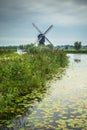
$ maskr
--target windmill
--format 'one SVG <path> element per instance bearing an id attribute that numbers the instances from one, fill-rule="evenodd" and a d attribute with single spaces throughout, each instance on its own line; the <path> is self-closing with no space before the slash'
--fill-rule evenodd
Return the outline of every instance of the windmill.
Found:
<path id="1" fill-rule="evenodd" d="M 33 22 L 32 24 L 35 28 L 40 34 L 38 35 L 38 39 L 35 43 L 35 44 L 38 43 L 40 45 L 44 45 L 45 44 L 45 40 L 46 40 L 51 44 L 52 44 L 45 35 L 46 35 L 46 34 L 53 26 L 54 25 L 49 26 L 49 27 L 43 34 L 41 30 L 40 32 L 40 30 Z"/>

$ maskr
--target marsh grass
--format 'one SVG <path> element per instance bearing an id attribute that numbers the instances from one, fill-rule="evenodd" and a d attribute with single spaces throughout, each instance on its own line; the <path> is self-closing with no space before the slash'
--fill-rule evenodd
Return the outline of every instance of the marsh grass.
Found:
<path id="1" fill-rule="evenodd" d="M 23 114 L 28 106 L 32 107 L 32 101 L 35 100 L 40 100 L 43 94 L 44 93 L 45 93 L 47 88 L 46 85 L 47 81 L 53 77 L 53 75 L 57 74 L 59 72 L 59 68 L 61 67 L 63 68 L 67 65 L 68 61 L 65 52 L 51 49 L 43 47 L 34 47 L 31 52 L 30 49 L 27 54 L 21 55 L 13 54 L 8 57 L 0 57 L 0 118 L 1 122 L 4 122 L 4 118 L 6 120 L 10 118 L 15 115 L 19 114 Z"/>

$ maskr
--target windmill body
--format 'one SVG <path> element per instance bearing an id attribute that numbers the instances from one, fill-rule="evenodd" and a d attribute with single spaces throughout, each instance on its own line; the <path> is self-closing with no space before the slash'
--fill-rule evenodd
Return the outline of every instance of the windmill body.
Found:
<path id="1" fill-rule="evenodd" d="M 33 22 L 32 24 L 36 29 L 39 33 L 37 41 L 36 40 L 35 44 L 38 43 L 38 45 L 45 45 L 45 40 L 46 40 L 51 44 L 52 44 L 45 35 L 46 35 L 46 34 L 53 26 L 52 24 L 43 34 L 41 30 L 40 32 L 40 30 Z"/>
<path id="2" fill-rule="evenodd" d="M 45 43 L 45 36 L 43 34 L 39 34 L 38 37 L 39 45 L 44 45 Z M 40 40 L 39 41 L 39 39 L 40 39 Z"/>

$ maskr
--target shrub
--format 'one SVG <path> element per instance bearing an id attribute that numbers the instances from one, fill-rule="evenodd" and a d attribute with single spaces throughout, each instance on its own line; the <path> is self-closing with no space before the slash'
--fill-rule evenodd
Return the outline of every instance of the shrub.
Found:
<path id="1" fill-rule="evenodd" d="M 35 93 L 38 98 L 37 93 L 42 93 L 43 90 L 46 90 L 46 81 L 52 77 L 52 75 L 56 74 L 59 70 L 60 67 L 65 67 L 67 64 L 67 59 L 66 54 L 62 51 L 60 51 L 42 47 L 34 47 L 32 51 L 27 54 L 23 55 L 19 55 L 15 54 L 9 58 L 3 60 L 3 58 L 0 62 L 0 112 L 1 114 L 5 113 L 5 114 L 9 112 L 13 112 L 12 110 L 13 108 L 15 115 L 16 113 L 16 109 L 24 106 L 20 105 L 19 106 L 20 102 L 23 102 L 25 96 L 28 94 L 28 100 L 29 100 L 33 99 L 33 95 L 35 99 Z"/>

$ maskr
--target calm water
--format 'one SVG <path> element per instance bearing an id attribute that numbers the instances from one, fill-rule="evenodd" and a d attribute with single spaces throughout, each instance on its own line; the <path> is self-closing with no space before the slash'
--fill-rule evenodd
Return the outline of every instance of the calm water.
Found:
<path id="1" fill-rule="evenodd" d="M 41 102 L 37 102 L 33 108 L 23 116 L 16 119 L 15 121 L 15 118 L 9 126 L 8 124 L 8 128 L 2 128 L 2 130 L 87 130 L 87 55 L 81 54 L 68 54 L 70 61 L 69 67 L 67 69 L 64 76 L 59 80 L 55 80 L 49 85 L 51 86 L 49 90 L 48 88 L 47 94 L 44 97 Z"/>

